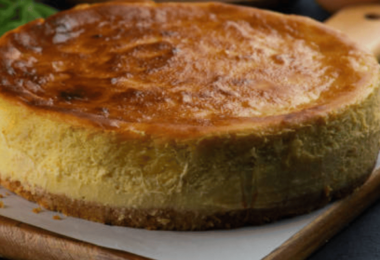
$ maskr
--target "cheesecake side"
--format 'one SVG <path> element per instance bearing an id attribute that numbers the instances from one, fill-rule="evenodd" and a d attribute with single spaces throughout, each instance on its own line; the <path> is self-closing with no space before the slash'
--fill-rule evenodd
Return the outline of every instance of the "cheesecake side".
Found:
<path id="1" fill-rule="evenodd" d="M 367 179 L 375 163 L 379 147 L 379 103 L 378 86 L 373 86 L 373 92 L 367 98 L 340 111 L 334 111 L 327 115 L 299 125 L 284 127 L 282 132 L 258 133 L 234 132 L 183 140 L 169 140 L 143 135 L 139 138 L 127 139 L 115 132 L 93 128 L 76 126 L 60 121 L 53 117 L 47 118 L 27 108 L 2 99 L 0 113 L 1 121 L 0 162 L 1 184 L 6 187 L 50 209 L 60 211 L 72 216 L 81 217 L 105 223 L 155 229 L 187 229 L 196 230 L 225 227 L 234 227 L 252 223 L 260 223 L 307 212 L 326 204 L 332 199 L 350 193 Z M 230 221 L 219 221 L 225 217 Z M 233 215 L 240 217 L 226 217 Z"/>

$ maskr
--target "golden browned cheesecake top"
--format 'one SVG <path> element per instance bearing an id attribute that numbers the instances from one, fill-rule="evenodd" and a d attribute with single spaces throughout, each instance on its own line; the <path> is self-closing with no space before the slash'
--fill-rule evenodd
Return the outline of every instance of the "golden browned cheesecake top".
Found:
<path id="1" fill-rule="evenodd" d="M 227 127 L 233 122 L 256 122 L 286 116 L 322 110 L 352 99 L 363 89 L 372 84 L 378 68 L 374 59 L 340 34 L 306 18 L 287 16 L 255 9 L 215 3 L 182 4 L 178 3 L 155 4 L 149 3 L 114 3 L 79 6 L 75 9 L 59 13 L 45 20 L 37 20 L 7 34 L 0 39 L 0 90 L 2 94 L 32 107 L 69 114 L 101 123 L 102 127 L 109 128 L 127 125 L 196 127 Z"/>

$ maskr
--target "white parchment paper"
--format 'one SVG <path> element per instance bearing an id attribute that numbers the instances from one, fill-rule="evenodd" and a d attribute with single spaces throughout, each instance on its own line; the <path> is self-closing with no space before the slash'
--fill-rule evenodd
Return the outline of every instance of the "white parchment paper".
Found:
<path id="1" fill-rule="evenodd" d="M 37 214 L 33 212 L 33 208 L 38 208 L 37 204 L 28 201 L 0 187 L 0 193 L 4 196 L 2 200 L 6 208 L 0 208 L 0 215 L 60 234 L 97 245 L 120 250 L 156 259 L 174 260 L 213 259 L 223 260 L 238 259 L 261 259 L 267 255 L 317 217 L 326 208 L 310 214 L 262 226 L 241 228 L 232 230 L 216 231 L 194 232 L 152 231 L 138 229 L 110 226 L 75 218 L 69 217 L 45 210 Z M 57 221 L 53 219 L 53 215 L 60 215 L 62 219 Z"/>

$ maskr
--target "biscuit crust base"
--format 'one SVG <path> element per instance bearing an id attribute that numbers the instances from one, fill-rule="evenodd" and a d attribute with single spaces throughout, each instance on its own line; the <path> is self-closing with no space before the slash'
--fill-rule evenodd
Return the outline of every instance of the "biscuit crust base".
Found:
<path id="1" fill-rule="evenodd" d="M 151 230 L 178 230 L 187 231 L 236 228 L 248 225 L 259 225 L 285 218 L 304 214 L 327 205 L 330 201 L 344 198 L 353 192 L 362 185 L 366 181 L 373 171 L 373 167 L 371 167 L 366 174 L 348 184 L 341 189 L 331 192 L 323 191 L 305 196 L 289 201 L 285 204 L 275 208 L 261 209 L 255 209 L 249 208 L 245 209 L 211 213 L 194 211 L 186 211 L 182 212 L 171 209 L 133 209 L 107 206 L 94 202 L 88 202 L 70 198 L 65 195 L 53 194 L 38 188 L 34 194 L 23 187 L 19 181 L 12 181 L 0 179 L 0 185 L 31 201 L 36 202 L 41 206 L 47 209 L 60 212 L 68 216 L 76 217 L 106 224 L 132 227 L 137 228 L 143 228 Z"/>

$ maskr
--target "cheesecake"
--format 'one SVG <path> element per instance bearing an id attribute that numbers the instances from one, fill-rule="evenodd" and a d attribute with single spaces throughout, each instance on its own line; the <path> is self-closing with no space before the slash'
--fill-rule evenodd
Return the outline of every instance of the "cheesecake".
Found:
<path id="1" fill-rule="evenodd" d="M 341 33 L 311 19 L 240 6 L 217 3 L 198 3 L 109 2 L 101 4 L 81 5 L 45 19 L 38 19 L 5 34 L 0 39 L 0 185 L 46 208 L 72 216 L 107 224 L 149 229 L 172 230 L 199 230 L 231 228 L 264 223 L 309 212 L 350 193 L 363 184 L 373 170 L 379 149 L 380 120 L 379 67 L 375 58 Z"/>

